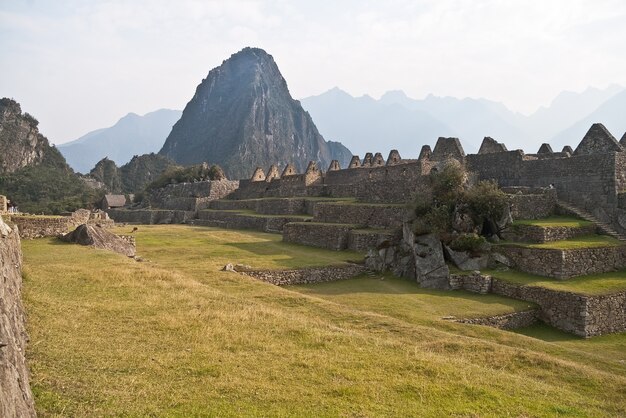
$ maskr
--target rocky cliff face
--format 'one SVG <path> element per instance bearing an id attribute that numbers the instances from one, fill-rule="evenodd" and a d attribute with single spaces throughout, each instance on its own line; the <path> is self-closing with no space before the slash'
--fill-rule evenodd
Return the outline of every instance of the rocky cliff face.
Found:
<path id="1" fill-rule="evenodd" d="M 175 124 L 160 153 L 181 164 L 196 164 L 204 161 L 222 166 L 229 178 L 249 178 L 257 166 L 268 167 L 272 164 L 285 165 L 292 162 L 299 172 L 304 172 L 309 161 L 317 161 L 325 170 L 333 159 L 338 159 L 345 167 L 349 161 L 350 151 L 337 142 L 330 146 L 319 133 L 310 116 L 290 94 L 286 83 L 272 57 L 261 49 L 246 48 L 232 56 L 218 67 L 212 70 L 197 88 L 194 96 L 184 109 L 181 119 Z"/>
<path id="2" fill-rule="evenodd" d="M 11 228 L 0 218 L 0 417 L 26 417 L 35 416 L 34 403 L 29 384 L 29 375 L 25 359 L 25 351 L 27 339 L 25 328 L 25 316 L 21 300 L 21 290 L 22 278 L 21 273 L 22 259 L 19 236 L 16 228 Z"/>
<path id="3" fill-rule="evenodd" d="M 20 105 L 11 99 L 3 98 L 0 102 L 0 194 L 5 195 L 24 212 L 39 213 L 59 213 L 65 211 L 70 211 L 86 206 L 91 198 L 91 192 L 67 164 L 60 152 L 49 144 L 48 140 L 38 131 L 36 119 L 27 113 L 22 113 Z"/>
<path id="4" fill-rule="evenodd" d="M 115 162 L 105 157 L 97 163 L 95 167 L 89 172 L 89 177 L 103 184 L 108 192 L 113 193 L 136 193 L 144 190 L 147 185 L 157 179 L 167 169 L 175 166 L 175 163 L 169 159 L 161 155 L 152 153 L 133 157 L 130 162 L 120 167 L 116 166 Z"/>
<path id="5" fill-rule="evenodd" d="M 27 113 L 22 114 L 21 108 L 19 104 L 13 100 L 3 97 L 0 101 L 0 173 L 13 173 L 21 168 L 40 164 L 44 159 L 45 155 L 51 148 L 46 138 L 40 134 L 37 127 L 38 121 Z"/>

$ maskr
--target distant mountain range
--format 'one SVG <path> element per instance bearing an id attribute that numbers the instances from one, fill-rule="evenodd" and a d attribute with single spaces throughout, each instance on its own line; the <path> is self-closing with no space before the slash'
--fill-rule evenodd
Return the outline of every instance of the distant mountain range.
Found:
<path id="1" fill-rule="evenodd" d="M 427 144 L 433 145 L 439 136 L 455 136 L 460 138 L 466 152 L 476 152 L 486 135 L 506 144 L 509 149 L 522 149 L 529 153 L 535 153 L 543 142 L 550 142 L 555 150 L 560 150 L 563 145 L 576 146 L 593 122 L 603 123 L 618 139 L 626 130 L 626 91 L 622 86 L 613 85 L 603 90 L 590 88 L 581 93 L 563 92 L 555 98 L 549 107 L 540 109 L 528 116 L 513 112 L 500 103 L 484 99 L 441 97 L 430 95 L 423 99 L 411 99 L 401 91 L 390 91 L 377 100 L 368 96 L 354 97 L 336 87 L 320 95 L 301 99 L 302 105 L 311 115 L 321 133 L 328 139 L 340 141 L 355 153 L 362 156 L 365 152 L 384 151 L 396 147 L 404 157 L 416 157 L 422 145 Z"/>
<path id="2" fill-rule="evenodd" d="M 180 118 L 182 111 L 178 110 L 161 109 L 141 116 L 134 113 L 130 113 L 123 117 L 112 127 L 95 130 L 73 141 L 58 145 L 59 150 L 73 169 L 82 173 L 87 173 L 95 166 L 97 162 L 106 157 L 113 161 L 120 166 L 130 161 L 133 156 L 156 152 L 161 148 L 173 126 Z"/>
<path id="3" fill-rule="evenodd" d="M 422 145 L 433 144 L 439 136 L 455 136 L 460 138 L 466 152 L 477 152 L 483 137 L 490 136 L 506 144 L 509 149 L 522 149 L 528 153 L 535 153 L 543 142 L 549 142 L 555 151 L 560 151 L 565 144 L 575 147 L 593 123 L 601 122 L 619 139 L 626 131 L 626 89 L 615 84 L 605 89 L 589 88 L 581 93 L 561 92 L 548 107 L 543 107 L 528 116 L 513 112 L 500 103 L 484 99 L 441 97 L 430 95 L 423 99 L 411 99 L 401 91 L 388 91 L 378 100 L 368 96 L 354 97 L 338 88 L 332 89 L 320 95 L 302 99 L 301 104 L 324 137 L 331 148 L 338 146 L 347 155 L 344 145 L 354 153 L 362 156 L 367 152 L 380 151 L 384 153 L 395 147 L 406 158 L 416 157 Z M 75 170 L 86 173 L 102 158 L 107 157 L 120 165 L 129 161 L 133 156 L 160 151 L 173 126 L 181 117 L 183 111 L 162 109 L 142 116 L 130 113 L 112 127 L 94 131 L 70 143 L 62 144 L 57 147 Z M 250 160 L 249 165 L 257 164 Z"/>

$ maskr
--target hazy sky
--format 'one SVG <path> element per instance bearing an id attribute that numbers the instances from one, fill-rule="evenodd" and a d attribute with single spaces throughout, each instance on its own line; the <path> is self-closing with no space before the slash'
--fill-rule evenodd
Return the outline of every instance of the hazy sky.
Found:
<path id="1" fill-rule="evenodd" d="M 441 96 L 482 97 L 500 101 L 512 109 L 528 114 L 563 90 L 583 91 L 588 85 L 603 88 L 613 83 L 626 84 L 626 1 L 622 0 L 466 0 L 203 1 L 197 0 L 0 0 L 0 96 L 12 97 L 39 120 L 41 132 L 56 144 L 76 138 L 91 130 L 109 126 L 129 111 L 141 114 L 160 108 L 182 109 L 208 71 L 245 46 L 258 46 L 272 54 L 288 83 L 292 96 L 299 98 L 319 94 L 337 85 L 353 95 L 368 94 L 377 98 L 387 90 L 402 89 L 412 98 L 421 98 L 430 93 Z"/>

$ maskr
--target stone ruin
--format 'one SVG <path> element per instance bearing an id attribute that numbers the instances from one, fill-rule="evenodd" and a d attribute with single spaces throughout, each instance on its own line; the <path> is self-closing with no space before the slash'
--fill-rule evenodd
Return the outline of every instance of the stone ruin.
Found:
<path id="1" fill-rule="evenodd" d="M 494 319 L 493 323 L 523 323 L 538 318 L 558 328 L 583 336 L 626 330 L 626 294 L 574 303 L 565 293 L 539 290 L 531 294 L 516 290 L 496 279 L 480 275 L 460 276 L 449 272 L 446 262 L 452 260 L 459 268 L 481 270 L 491 263 L 507 263 L 521 270 L 561 279 L 579 275 L 581 271 L 594 273 L 626 268 L 626 254 L 621 247 L 607 250 L 587 249 L 583 252 L 545 251 L 522 256 L 514 248 L 479 260 L 443 247 L 435 237 L 410 235 L 404 228 L 408 214 L 405 204 L 429 182 L 429 175 L 452 163 L 459 164 L 471 174 L 472 181 L 493 180 L 508 194 L 512 205 L 511 215 L 516 218 L 531 219 L 549 216 L 559 208 L 595 220 L 595 227 L 626 240 L 626 151 L 602 125 L 593 125 L 575 150 L 568 146 L 556 153 L 549 144 L 543 144 L 536 154 L 527 154 L 520 150 L 511 150 L 491 137 L 485 137 L 477 154 L 466 154 L 458 138 L 439 138 L 433 150 L 427 145 L 422 147 L 418 159 L 404 159 L 393 149 L 385 162 L 380 152 L 367 152 L 363 159 L 353 156 L 347 168 L 341 168 L 337 161 L 333 161 L 325 172 L 311 161 L 304 173 L 297 172 L 291 163 L 286 166 L 278 177 L 279 165 L 272 165 L 266 173 L 258 167 L 249 179 L 241 179 L 218 195 L 207 196 L 203 206 L 184 205 L 180 198 L 165 198 L 147 210 L 126 210 L 108 211 L 114 219 L 126 222 L 149 223 L 187 223 L 228 228 L 254 229 L 282 234 L 284 241 L 338 250 L 349 249 L 360 251 L 375 248 L 375 252 L 368 258 L 370 267 L 381 270 L 389 269 L 400 275 L 414 278 L 423 286 L 509 295 L 519 294 L 540 306 L 539 311 L 526 313 L 519 317 Z M 176 197 L 189 186 L 185 184 L 169 185 Z M 572 231 L 550 230 L 551 239 L 565 236 Z M 527 230 L 524 237 L 536 237 L 539 232 Z M 605 313 L 609 311 L 624 313 L 608 318 Z M 338 204 L 337 199 L 350 199 L 351 204 Z M 217 182 L 208 182 L 205 187 L 216 187 Z"/>

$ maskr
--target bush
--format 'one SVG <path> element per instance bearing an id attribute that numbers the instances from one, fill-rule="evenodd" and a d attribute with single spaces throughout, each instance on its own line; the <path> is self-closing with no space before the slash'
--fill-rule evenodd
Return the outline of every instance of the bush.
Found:
<path id="1" fill-rule="evenodd" d="M 432 194 L 437 203 L 446 205 L 450 205 L 459 200 L 459 198 L 463 193 L 465 184 L 467 180 L 467 176 L 465 171 L 461 165 L 457 163 L 449 162 L 438 172 L 432 172 L 430 175 L 430 179 Z"/>
<path id="2" fill-rule="evenodd" d="M 449 243 L 449 247 L 456 251 L 468 251 L 472 253 L 477 253 L 485 249 L 488 244 L 485 238 L 476 234 L 464 234 L 457 237 Z"/>
<path id="3" fill-rule="evenodd" d="M 475 225 L 491 225 L 493 228 L 486 228 L 485 233 L 498 233 L 497 225 L 507 212 L 508 208 L 508 199 L 505 193 L 500 190 L 495 182 L 487 181 L 482 181 L 468 188 L 468 175 L 460 164 L 453 162 L 447 164 L 438 172 L 434 171 L 430 174 L 428 182 L 419 187 L 418 191 L 413 199 L 410 207 L 415 217 L 413 224 L 415 233 L 420 234 L 435 232 L 442 236 L 452 231 L 455 224 L 455 215 L 469 216 Z M 474 228 L 462 228 L 465 232 Z"/>
<path id="4" fill-rule="evenodd" d="M 502 219 L 507 212 L 509 203 L 506 194 L 499 189 L 496 182 L 492 181 L 482 181 L 469 189 L 465 194 L 465 199 L 470 213 L 472 217 L 477 224 L 481 224 L 486 220 L 491 220 L 496 222 Z"/>

